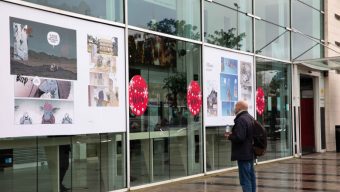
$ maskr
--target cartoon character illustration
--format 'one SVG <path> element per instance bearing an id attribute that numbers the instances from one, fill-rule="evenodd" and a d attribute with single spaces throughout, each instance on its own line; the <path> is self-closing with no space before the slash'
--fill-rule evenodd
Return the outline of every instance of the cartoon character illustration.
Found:
<path id="1" fill-rule="evenodd" d="M 252 72 L 251 71 L 251 64 L 249 63 L 241 62 L 240 71 L 240 77 L 241 75 L 240 80 L 242 85 L 251 85 Z"/>
<path id="2" fill-rule="evenodd" d="M 20 124 L 32 124 L 32 120 L 30 116 L 29 116 L 27 112 L 23 113 L 25 114 L 20 118 Z"/>
<path id="3" fill-rule="evenodd" d="M 43 94 L 39 96 L 41 97 L 39 98 L 59 98 L 58 89 L 58 85 L 56 80 L 52 80 L 48 79 L 47 80 L 42 82 L 39 87 L 39 92 Z"/>
<path id="4" fill-rule="evenodd" d="M 101 89 L 98 93 L 98 97 L 95 98 L 95 99 L 97 103 L 96 105 L 99 106 L 105 106 L 106 104 L 105 100 L 104 99 L 104 93 Z"/>
<path id="5" fill-rule="evenodd" d="M 67 112 L 62 120 L 62 124 L 72 124 L 72 118 L 70 118 L 68 113 Z"/>
<path id="6" fill-rule="evenodd" d="M 207 102 L 208 114 L 214 116 L 218 115 L 217 114 L 217 95 L 218 95 L 216 91 L 213 88 L 207 98 Z"/>
<path id="7" fill-rule="evenodd" d="M 56 108 L 52 106 L 52 104 L 46 102 L 43 107 L 42 105 L 40 108 L 43 112 L 42 120 L 42 124 L 53 124 L 55 123 L 55 119 L 54 115 L 59 109 L 60 108 Z"/>
<path id="8" fill-rule="evenodd" d="M 54 63 L 53 62 L 50 66 L 49 70 L 52 72 L 58 71 L 59 68 L 58 65 L 57 65 Z"/>
<path id="9" fill-rule="evenodd" d="M 29 30 L 27 25 L 24 25 L 22 28 L 22 24 L 18 23 L 13 23 L 14 42 L 14 56 L 13 56 L 15 60 L 26 61 L 28 60 L 28 46 L 27 42 L 29 35 Z"/>
<path id="10" fill-rule="evenodd" d="M 60 81 L 48 79 L 44 79 L 46 80 L 42 80 L 41 84 L 38 87 L 34 95 L 34 97 L 46 98 L 51 99 L 68 99 L 70 94 L 71 88 L 71 82 L 67 81 Z"/>

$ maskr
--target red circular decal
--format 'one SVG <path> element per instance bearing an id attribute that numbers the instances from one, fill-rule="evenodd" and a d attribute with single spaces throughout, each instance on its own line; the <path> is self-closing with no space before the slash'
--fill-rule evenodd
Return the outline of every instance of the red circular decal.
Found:
<path id="1" fill-rule="evenodd" d="M 200 111 L 200 110 L 202 103 L 202 96 L 200 86 L 197 81 L 191 81 L 188 87 L 187 96 L 187 103 L 189 110 L 190 111 L 192 115 L 197 115 Z"/>
<path id="2" fill-rule="evenodd" d="M 134 75 L 130 81 L 129 88 L 129 105 L 132 113 L 138 116 L 139 116 L 143 115 L 146 110 L 148 103 L 148 90 L 146 82 L 140 75 Z"/>
<path id="3" fill-rule="evenodd" d="M 256 109 L 258 114 L 261 115 L 263 114 L 265 107 L 265 101 L 264 92 L 262 88 L 263 87 L 259 87 L 258 89 L 257 87 L 256 96 Z"/>

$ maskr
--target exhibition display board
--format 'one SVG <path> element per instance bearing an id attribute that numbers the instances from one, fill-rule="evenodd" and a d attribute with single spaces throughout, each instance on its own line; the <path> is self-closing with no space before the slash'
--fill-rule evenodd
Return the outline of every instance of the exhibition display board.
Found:
<path id="1" fill-rule="evenodd" d="M 0 69 L 0 84 L 2 88 L 0 104 L 0 138 L 48 135 L 67 135 L 114 132 L 126 132 L 125 66 L 124 29 L 74 18 L 8 3 L 0 2 L 0 10 L 1 14 L 0 23 L 1 28 L 0 33 L 1 64 Z"/>
<path id="2" fill-rule="evenodd" d="M 254 98 L 255 93 L 254 82 L 254 64 L 252 56 L 232 52 L 209 47 L 204 47 L 203 79 L 204 97 L 203 101 L 204 103 L 204 121 L 205 126 L 218 126 L 233 125 L 235 116 L 234 111 L 234 107 L 237 101 L 244 100 L 248 102 L 249 107 L 248 111 L 254 117 L 254 105 L 255 107 Z"/>

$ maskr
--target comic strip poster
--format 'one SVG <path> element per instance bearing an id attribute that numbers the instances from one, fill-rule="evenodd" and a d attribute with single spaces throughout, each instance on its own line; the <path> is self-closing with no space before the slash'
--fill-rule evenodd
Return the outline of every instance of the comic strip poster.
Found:
<path id="1" fill-rule="evenodd" d="M 206 47 L 204 49 L 205 58 L 203 67 L 204 81 L 204 93 L 205 121 L 205 126 L 222 126 L 234 124 L 235 112 L 235 104 L 240 100 L 245 100 L 249 104 L 248 112 L 253 115 L 254 113 L 254 98 L 253 65 L 253 57 L 214 48 Z"/>
<path id="2" fill-rule="evenodd" d="M 0 25 L 3 26 L 0 31 L 0 56 L 3 62 L 0 66 L 0 85 L 2 89 L 0 104 L 0 120 L 3 124 L 0 128 L 0 138 L 89 134 L 126 132 L 126 109 L 125 88 L 126 71 L 124 41 L 124 28 L 110 26 L 92 21 L 84 20 L 0 1 Z"/>

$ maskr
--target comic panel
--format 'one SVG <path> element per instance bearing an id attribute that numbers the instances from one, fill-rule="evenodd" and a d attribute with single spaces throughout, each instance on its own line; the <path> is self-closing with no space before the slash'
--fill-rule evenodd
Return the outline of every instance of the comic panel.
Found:
<path id="1" fill-rule="evenodd" d="M 47 100 L 23 99 L 15 99 L 15 124 L 19 125 L 40 124 L 72 124 L 73 122 L 74 110 L 72 101 L 66 102 L 67 101 Z"/>
<path id="2" fill-rule="evenodd" d="M 73 82 L 71 81 L 65 81 L 52 79 L 28 77 L 17 75 L 17 76 L 14 81 L 14 95 L 17 99 L 18 97 L 29 98 L 33 98 L 52 99 L 73 100 Z"/>
<path id="3" fill-rule="evenodd" d="M 52 78 L 73 80 L 77 80 L 77 64 L 76 31 L 69 29 L 27 20 L 11 17 L 10 18 L 10 38 L 11 70 L 11 74 L 14 75 L 35 76 Z"/>

